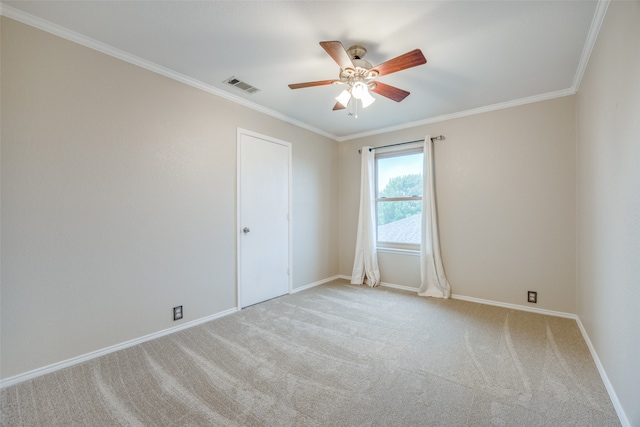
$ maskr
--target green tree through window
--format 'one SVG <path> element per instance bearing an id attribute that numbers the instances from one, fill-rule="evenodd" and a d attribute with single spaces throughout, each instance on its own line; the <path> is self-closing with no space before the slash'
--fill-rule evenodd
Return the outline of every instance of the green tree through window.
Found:
<path id="1" fill-rule="evenodd" d="M 422 195 L 423 180 L 421 174 L 409 174 L 407 175 L 397 176 L 389 180 L 384 189 L 379 192 L 379 198 L 419 197 Z M 422 200 L 411 200 L 398 203 L 379 203 L 378 224 L 382 225 L 397 221 L 421 213 Z"/>
<path id="2" fill-rule="evenodd" d="M 423 153 L 421 147 L 408 148 L 397 149 L 399 150 L 376 153 L 376 192 L 377 240 L 381 247 L 389 247 L 401 249 L 418 249 L 420 241 L 423 182 Z"/>

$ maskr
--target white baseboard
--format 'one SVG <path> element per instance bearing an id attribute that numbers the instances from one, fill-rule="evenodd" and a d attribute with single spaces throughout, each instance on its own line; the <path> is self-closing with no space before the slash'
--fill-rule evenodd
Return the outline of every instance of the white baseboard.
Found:
<path id="1" fill-rule="evenodd" d="M 200 324 L 232 314 L 238 311 L 237 307 L 224 311 L 160 331 L 95 351 L 36 369 L 1 380 L 0 381 L 0 389 L 46 374 L 102 356 L 148 341 L 182 330 L 193 327 Z"/>
<path id="2" fill-rule="evenodd" d="M 305 285 L 295 288 L 291 290 L 291 294 L 299 292 L 317 286 L 324 284 L 337 279 L 342 278 L 338 275 Z"/>
<path id="3" fill-rule="evenodd" d="M 0 380 L 0 389 L 50 373 L 77 364 L 117 351 L 151 340 L 213 320 L 232 314 L 240 310 L 236 307 L 231 309 L 182 324 L 181 325 L 150 334 L 121 343 L 65 360 L 4 379 Z M 338 275 L 315 282 L 293 289 L 291 293 L 299 292 L 340 278 Z"/>
<path id="4" fill-rule="evenodd" d="M 4 379 L 0 381 L 0 389 L 83 362 L 157 338 L 235 313 L 239 309 L 236 307 L 231 309 L 154 333 L 102 349 L 56 363 Z M 452 294 L 450 298 L 461 300 L 548 315 L 575 319 L 587 345 L 623 427 L 631 427 L 630 423 L 601 362 L 582 323 L 577 315 L 573 314 L 518 305 Z M 339 279 L 351 280 L 351 276 L 343 275 L 337 275 L 293 289 L 290 293 L 295 293 Z M 389 283 L 382 281 L 381 286 L 413 292 L 418 292 L 417 288 Z"/>
<path id="5" fill-rule="evenodd" d="M 578 317 L 574 314 L 543 309 L 495 301 L 454 294 L 451 294 L 451 298 L 461 300 L 483 304 L 497 306 L 512 309 L 523 311 L 527 311 L 540 314 L 576 319 Z M 414 292 L 418 293 L 418 288 L 385 282 L 381 282 L 380 286 Z M 341 275 L 338 278 L 349 280 L 351 280 L 351 276 Z"/>
<path id="6" fill-rule="evenodd" d="M 590 351 L 592 357 L 602 379 L 620 421 L 623 427 L 631 427 L 631 424 L 619 400 L 602 364 L 578 315 L 574 314 L 525 306 L 477 298 L 454 294 L 450 298 L 483 304 L 536 313 L 546 315 L 568 318 L 575 320 Z M 410 291 L 417 292 L 417 288 L 383 282 L 381 282 L 381 286 L 386 287 Z M 351 276 L 339 275 L 341 279 L 351 280 Z"/>
<path id="7" fill-rule="evenodd" d="M 621 405 L 619 400 L 602 364 L 601 363 L 593 345 L 579 317 L 576 316 L 577 324 L 588 347 L 607 391 L 621 423 L 623 427 L 631 427 L 631 424 L 624 410 Z"/>
<path id="8" fill-rule="evenodd" d="M 418 290 L 419 289 L 407 286 L 394 284 L 385 282 L 381 282 L 379 286 L 402 290 L 414 292 L 417 292 Z M 335 278 L 343 279 L 346 280 L 351 281 L 351 276 L 343 275 L 339 275 Z"/>
<path id="9" fill-rule="evenodd" d="M 413 292 L 417 293 L 418 292 L 418 288 L 406 286 L 404 285 L 399 285 L 385 282 L 381 282 L 380 286 L 385 287 L 396 289 Z"/>
<path id="10" fill-rule="evenodd" d="M 553 316 L 573 319 L 577 319 L 577 315 L 570 313 L 556 311 L 526 306 L 483 299 L 454 294 L 451 294 L 451 298 L 461 300 L 483 304 L 524 311 Z"/>

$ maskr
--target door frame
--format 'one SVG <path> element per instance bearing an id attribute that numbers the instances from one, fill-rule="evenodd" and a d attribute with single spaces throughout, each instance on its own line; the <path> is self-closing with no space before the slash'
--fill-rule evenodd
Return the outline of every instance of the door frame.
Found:
<path id="1" fill-rule="evenodd" d="M 241 178 L 242 174 L 241 163 L 241 136 L 245 135 L 249 136 L 287 147 L 288 153 L 288 204 L 287 208 L 288 212 L 288 254 L 287 258 L 288 270 L 288 294 L 292 293 L 292 143 L 238 127 L 237 130 L 236 153 L 237 160 L 236 181 L 236 264 L 236 287 L 237 305 L 236 307 L 239 312 L 242 308 L 241 293 L 242 276 L 240 263 L 241 259 L 242 230 L 241 229 L 241 193 L 242 185 Z"/>

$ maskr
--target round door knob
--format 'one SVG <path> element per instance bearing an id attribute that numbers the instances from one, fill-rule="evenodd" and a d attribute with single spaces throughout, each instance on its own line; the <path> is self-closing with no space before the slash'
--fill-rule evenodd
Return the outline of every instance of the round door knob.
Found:
<path id="1" fill-rule="evenodd" d="M 245 233 L 245 234 L 250 232 L 250 228 L 246 227 L 244 227 L 242 231 Z"/>

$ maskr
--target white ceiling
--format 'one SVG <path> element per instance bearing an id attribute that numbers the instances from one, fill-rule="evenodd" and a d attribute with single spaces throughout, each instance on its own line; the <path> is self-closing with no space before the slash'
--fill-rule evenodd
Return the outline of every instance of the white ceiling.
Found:
<path id="1" fill-rule="evenodd" d="M 603 2 L 579 0 L 569 1 L 481 1 L 61 1 L 3 1 L 3 14 L 157 71 L 334 138 L 341 140 L 462 114 L 575 93 L 604 13 Z M 399 104 L 375 94 L 377 101 L 356 119 L 347 115 L 347 110 L 331 111 L 341 87 L 333 85 L 293 90 L 287 84 L 338 78 L 339 67 L 320 46 L 319 41 L 340 40 L 346 48 L 358 43 L 368 49 L 366 59 L 375 65 L 417 48 L 421 49 L 428 60 L 427 64 L 382 77 L 379 81 L 410 91 L 411 95 Z M 231 75 L 256 87 L 261 91 L 251 95 L 223 83 Z"/>

